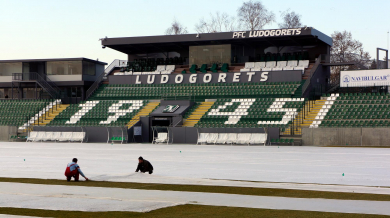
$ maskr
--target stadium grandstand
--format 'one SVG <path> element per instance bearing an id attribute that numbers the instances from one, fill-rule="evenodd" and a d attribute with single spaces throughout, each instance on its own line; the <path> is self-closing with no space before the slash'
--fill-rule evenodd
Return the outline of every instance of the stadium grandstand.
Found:
<path id="1" fill-rule="evenodd" d="M 128 55 L 128 60 L 115 60 L 104 70 L 105 63 L 84 58 L 66 59 L 0 61 L 0 94 L 3 98 L 0 102 L 2 125 L 9 126 L 8 140 L 51 141 L 113 142 L 128 143 L 134 142 L 212 144 L 259 144 L 302 145 L 303 130 L 342 127 L 386 127 L 390 126 L 388 106 L 390 99 L 386 81 L 382 81 L 373 88 L 358 91 L 342 83 L 353 83 L 351 76 L 342 76 L 339 86 L 330 85 L 330 51 L 333 39 L 313 28 L 304 28 L 160 36 L 113 38 L 102 38 L 102 46 Z"/>

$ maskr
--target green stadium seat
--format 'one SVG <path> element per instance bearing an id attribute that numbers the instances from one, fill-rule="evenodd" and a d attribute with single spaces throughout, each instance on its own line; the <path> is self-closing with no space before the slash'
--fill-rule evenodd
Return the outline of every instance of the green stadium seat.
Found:
<path id="1" fill-rule="evenodd" d="M 189 70 L 191 73 L 196 73 L 197 65 L 193 64 Z"/>
<path id="2" fill-rule="evenodd" d="M 221 68 L 221 71 L 224 72 L 228 72 L 229 68 L 228 70 L 228 64 L 226 63 L 224 63 Z"/>
<path id="3" fill-rule="evenodd" d="M 202 64 L 202 65 L 199 71 L 203 73 L 207 73 L 207 64 Z"/>

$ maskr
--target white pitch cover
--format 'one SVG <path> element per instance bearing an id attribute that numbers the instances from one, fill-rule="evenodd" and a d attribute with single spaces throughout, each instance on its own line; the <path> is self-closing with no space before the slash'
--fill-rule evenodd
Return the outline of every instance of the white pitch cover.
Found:
<path id="1" fill-rule="evenodd" d="M 365 70 L 345 71 L 341 71 L 340 74 L 340 87 L 358 87 L 379 86 L 389 86 L 390 84 L 390 69 L 379 69 L 377 70 Z"/>

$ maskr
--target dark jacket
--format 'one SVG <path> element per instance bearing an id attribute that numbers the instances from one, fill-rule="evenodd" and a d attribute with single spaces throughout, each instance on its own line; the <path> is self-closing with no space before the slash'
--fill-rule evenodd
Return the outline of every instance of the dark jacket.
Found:
<path id="1" fill-rule="evenodd" d="M 136 170 L 136 172 L 140 171 L 143 172 L 149 171 L 147 172 L 153 171 L 153 167 L 149 161 L 145 160 L 143 160 L 143 162 L 138 164 L 138 166 Z"/>

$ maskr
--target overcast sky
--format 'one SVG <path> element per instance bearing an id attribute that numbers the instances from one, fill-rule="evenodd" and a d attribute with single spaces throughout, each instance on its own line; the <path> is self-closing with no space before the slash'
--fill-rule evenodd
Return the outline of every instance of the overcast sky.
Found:
<path id="1" fill-rule="evenodd" d="M 190 34 L 196 32 L 194 27 L 201 17 L 208 18 L 210 13 L 218 11 L 233 15 L 237 15 L 237 8 L 245 1 L 239 0 L 234 1 L 218 0 L 198 0 L 194 1 L 160 0 L 71 0 L 64 1 L 51 0 L 0 0 L 0 60 L 17 59 L 59 58 L 85 57 L 92 59 L 98 59 L 109 64 L 115 59 L 127 59 L 125 54 L 107 48 L 102 50 L 99 38 L 108 37 L 120 37 L 162 35 L 175 18 L 188 28 Z M 390 28 L 390 0 L 334 0 L 320 1 L 298 0 L 262 0 L 267 9 L 276 13 L 277 22 L 264 27 L 267 29 L 278 28 L 277 23 L 281 21 L 280 12 L 289 9 L 302 15 L 302 24 L 313 27 L 330 36 L 333 32 L 346 30 L 351 32 L 354 38 L 362 42 L 366 51 L 370 52 L 372 58 L 376 57 L 376 47 L 388 48 L 388 32 Z"/>

